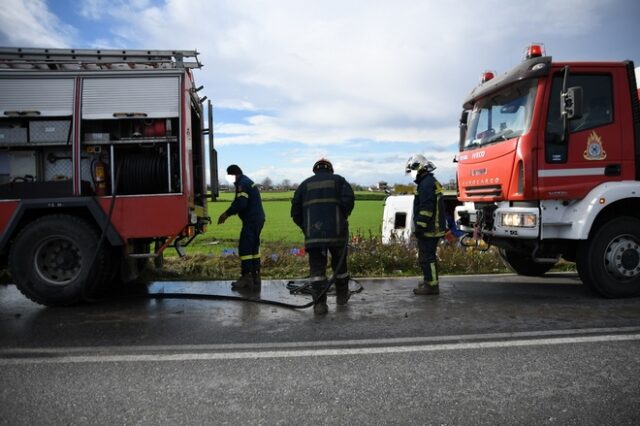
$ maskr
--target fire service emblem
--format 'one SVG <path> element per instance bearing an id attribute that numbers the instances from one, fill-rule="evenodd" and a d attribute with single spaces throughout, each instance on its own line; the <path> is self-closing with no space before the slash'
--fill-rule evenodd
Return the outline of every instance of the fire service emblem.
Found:
<path id="1" fill-rule="evenodd" d="M 587 144 L 586 149 L 583 153 L 583 157 L 587 160 L 602 160 L 606 158 L 606 153 L 602 145 L 602 140 L 600 136 L 594 131 L 592 131 L 587 140 Z"/>

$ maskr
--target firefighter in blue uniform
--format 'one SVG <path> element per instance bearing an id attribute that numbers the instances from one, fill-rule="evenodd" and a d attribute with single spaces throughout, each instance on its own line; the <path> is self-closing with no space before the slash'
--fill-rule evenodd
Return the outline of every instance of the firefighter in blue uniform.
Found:
<path id="1" fill-rule="evenodd" d="M 420 154 L 416 154 L 409 159 L 404 172 L 412 174 L 417 185 L 413 205 L 414 234 L 417 240 L 418 248 L 418 260 L 423 272 L 423 279 L 413 291 L 416 295 L 439 295 L 439 289 L 438 273 L 436 252 L 439 240 L 446 233 L 446 222 L 443 197 L 443 189 L 441 185 L 432 173 L 437 167 Z"/>
<path id="2" fill-rule="evenodd" d="M 348 218 L 354 207 L 354 193 L 350 185 L 342 176 L 335 174 L 331 163 L 324 158 L 315 163 L 312 169 L 314 175 L 302 182 L 296 190 L 292 201 L 291 212 L 292 219 L 303 231 L 305 238 L 305 249 L 309 257 L 310 277 L 315 301 L 314 310 L 315 314 L 326 314 L 328 310 L 326 292 L 321 298 L 320 295 L 328 284 L 326 273 L 327 255 L 331 253 L 331 266 L 335 275 L 336 301 L 337 305 L 345 305 L 350 296 L 348 285 L 349 281 L 347 264 Z"/>
<path id="3" fill-rule="evenodd" d="M 265 220 L 265 216 L 258 187 L 253 181 L 243 174 L 239 166 L 234 164 L 227 167 L 227 174 L 233 177 L 235 189 L 235 197 L 230 207 L 219 216 L 218 224 L 224 223 L 228 217 L 237 214 L 242 222 L 242 227 L 239 242 L 239 254 L 241 261 L 241 277 L 236 281 L 232 283 L 232 289 L 246 293 L 259 293 L 261 289 L 261 283 L 260 270 L 261 266 L 260 253 L 260 236 Z"/>

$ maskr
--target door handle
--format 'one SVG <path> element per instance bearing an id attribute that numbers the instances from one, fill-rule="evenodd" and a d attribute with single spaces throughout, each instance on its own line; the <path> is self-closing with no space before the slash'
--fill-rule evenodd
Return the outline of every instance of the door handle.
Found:
<path id="1" fill-rule="evenodd" d="M 621 165 L 619 164 L 610 164 L 605 167 L 605 173 L 604 171 L 605 176 L 620 176 L 621 174 Z"/>

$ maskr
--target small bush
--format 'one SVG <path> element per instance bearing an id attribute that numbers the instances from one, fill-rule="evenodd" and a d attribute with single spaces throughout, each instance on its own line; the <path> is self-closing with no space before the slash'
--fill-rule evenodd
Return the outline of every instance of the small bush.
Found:
<path id="1" fill-rule="evenodd" d="M 399 276 L 416 275 L 421 274 L 420 269 L 417 263 L 417 252 L 415 247 L 411 245 L 396 243 L 383 245 L 380 238 L 372 235 L 365 237 L 358 235 L 352 238 L 349 256 L 349 269 L 352 276 L 368 276 L 372 277 L 389 276 Z"/>
<path id="2" fill-rule="evenodd" d="M 502 273 L 508 271 L 497 252 L 494 248 L 484 251 L 468 248 L 459 247 L 454 244 L 441 244 L 438 249 L 439 274 L 471 274 Z"/>

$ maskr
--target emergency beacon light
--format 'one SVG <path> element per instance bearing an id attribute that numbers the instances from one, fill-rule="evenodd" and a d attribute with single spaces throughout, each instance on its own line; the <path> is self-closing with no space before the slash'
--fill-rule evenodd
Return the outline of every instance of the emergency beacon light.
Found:
<path id="1" fill-rule="evenodd" d="M 544 56 L 545 55 L 544 46 L 542 43 L 531 43 L 525 50 L 524 60 L 527 60 L 532 58 Z"/>

